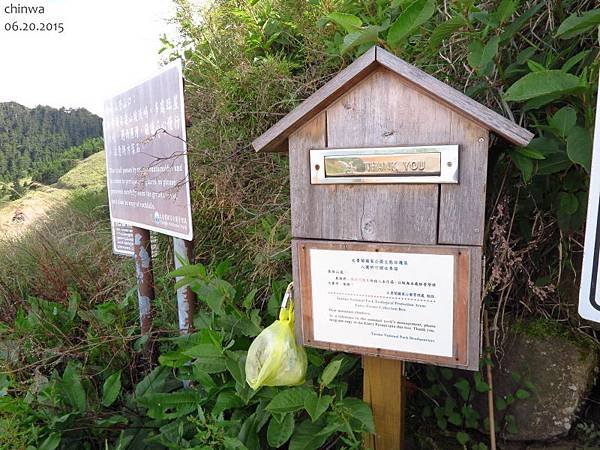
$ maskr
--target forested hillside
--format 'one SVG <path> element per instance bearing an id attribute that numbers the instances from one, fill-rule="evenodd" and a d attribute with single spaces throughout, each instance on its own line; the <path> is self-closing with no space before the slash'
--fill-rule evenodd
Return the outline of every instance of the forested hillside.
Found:
<path id="1" fill-rule="evenodd" d="M 81 145 L 86 139 L 101 136 L 102 132 L 102 122 L 101 118 L 84 109 L 57 109 L 45 106 L 41 106 L 31 109 L 13 102 L 0 103 L 0 180 L 6 181 L 29 174 L 55 160 L 72 147 Z"/>

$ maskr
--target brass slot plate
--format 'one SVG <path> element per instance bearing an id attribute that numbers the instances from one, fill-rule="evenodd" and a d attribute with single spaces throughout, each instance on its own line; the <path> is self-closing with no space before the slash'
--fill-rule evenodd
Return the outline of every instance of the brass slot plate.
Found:
<path id="1" fill-rule="evenodd" d="M 355 184 L 390 183 L 458 183 L 458 145 L 442 145 L 440 146 L 401 147 L 339 149 L 318 149 L 310 151 L 311 175 L 311 184 Z"/>

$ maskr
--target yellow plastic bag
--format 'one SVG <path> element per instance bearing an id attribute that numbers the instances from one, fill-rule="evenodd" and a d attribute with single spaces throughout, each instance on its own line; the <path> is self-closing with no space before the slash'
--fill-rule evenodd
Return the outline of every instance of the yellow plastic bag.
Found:
<path id="1" fill-rule="evenodd" d="M 252 343 L 248 351 L 245 368 L 247 382 L 252 389 L 256 390 L 263 386 L 292 386 L 304 383 L 307 367 L 307 358 L 303 347 L 296 343 L 294 329 L 294 314 L 293 301 L 289 300 L 292 284 L 290 283 L 285 294 L 279 315 L 279 319 L 261 332 Z"/>

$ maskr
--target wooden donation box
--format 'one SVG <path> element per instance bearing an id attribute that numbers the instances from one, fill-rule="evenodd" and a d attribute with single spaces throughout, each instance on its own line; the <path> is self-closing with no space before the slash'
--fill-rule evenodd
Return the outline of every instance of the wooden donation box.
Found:
<path id="1" fill-rule="evenodd" d="M 252 143 L 257 151 L 288 151 L 290 164 L 293 271 L 299 335 L 304 345 L 390 359 L 414 361 L 478 371 L 480 352 L 480 318 L 486 177 L 490 130 L 516 145 L 526 146 L 533 134 L 379 47 L 374 46 Z"/>

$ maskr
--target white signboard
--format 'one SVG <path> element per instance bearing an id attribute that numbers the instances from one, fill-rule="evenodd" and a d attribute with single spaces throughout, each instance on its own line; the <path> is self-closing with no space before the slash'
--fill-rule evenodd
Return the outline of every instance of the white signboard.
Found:
<path id="1" fill-rule="evenodd" d="M 131 226 L 116 221 L 112 221 L 111 226 L 113 250 L 114 254 L 122 256 L 132 257 L 134 256 L 133 245 L 133 231 Z M 157 257 L 159 249 L 158 244 L 158 234 L 154 232 L 150 233 L 151 252 L 153 258 Z"/>
<path id="2" fill-rule="evenodd" d="M 454 280 L 454 255 L 335 250 L 318 249 L 312 248 L 310 252 L 310 268 L 314 340 L 354 346 L 367 347 L 436 356 L 453 357 Z"/>
<path id="3" fill-rule="evenodd" d="M 598 112 L 600 105 L 600 95 L 598 95 L 596 111 L 596 117 L 594 139 L 594 146 L 588 204 L 583 262 L 579 301 L 579 313 L 583 318 L 600 323 L 600 288 L 599 284 L 600 252 L 600 234 L 598 228 L 600 224 L 600 120 Z"/>
<path id="4" fill-rule="evenodd" d="M 111 220 L 166 234 L 174 237 L 191 240 L 193 235 L 192 228 L 187 156 L 182 70 L 181 63 L 177 61 L 166 66 L 160 73 L 146 81 L 106 101 L 104 107 L 104 138 L 106 151 L 107 179 Z"/>

